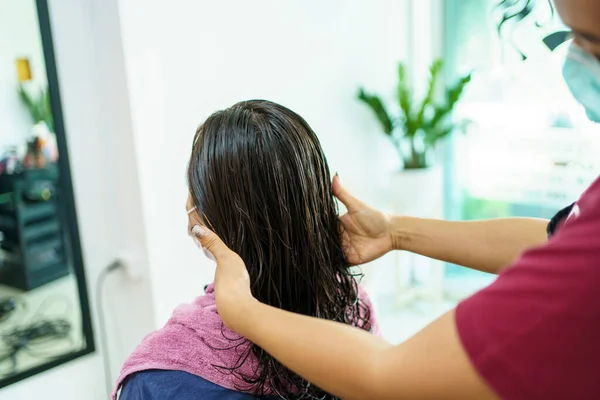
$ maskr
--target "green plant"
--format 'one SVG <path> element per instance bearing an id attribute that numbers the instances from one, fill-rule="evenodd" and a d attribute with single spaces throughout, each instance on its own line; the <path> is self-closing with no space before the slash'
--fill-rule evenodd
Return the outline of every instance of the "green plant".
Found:
<path id="1" fill-rule="evenodd" d="M 29 113 L 34 124 L 41 122 L 45 122 L 51 132 L 54 132 L 54 127 L 53 116 L 51 108 L 49 92 L 47 88 L 40 89 L 38 96 L 33 96 L 25 89 L 23 85 L 19 85 L 18 92 L 19 96 L 28 110 Z"/>
<path id="2" fill-rule="evenodd" d="M 400 109 L 400 117 L 395 117 L 389 113 L 384 103 L 378 95 L 368 93 L 361 87 L 359 91 L 358 99 L 368 105 L 375 114 L 382 127 L 385 134 L 390 138 L 403 162 L 405 169 L 415 169 L 428 167 L 427 155 L 437 142 L 446 137 L 462 124 L 451 121 L 451 114 L 471 78 L 470 74 L 463 76 L 452 86 L 445 88 L 445 97 L 442 105 L 435 100 L 443 64 L 442 59 L 437 59 L 431 64 L 429 83 L 424 99 L 418 104 L 414 99 L 414 95 L 408 83 L 405 64 L 400 63 L 398 69 L 397 101 Z"/>

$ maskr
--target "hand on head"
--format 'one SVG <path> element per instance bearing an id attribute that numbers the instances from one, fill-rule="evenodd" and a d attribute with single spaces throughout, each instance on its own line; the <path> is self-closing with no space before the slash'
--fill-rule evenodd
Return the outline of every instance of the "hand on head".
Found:
<path id="1" fill-rule="evenodd" d="M 228 248 L 216 234 L 204 226 L 196 225 L 192 227 L 192 232 L 199 241 L 204 249 L 211 254 L 217 264 L 214 281 L 215 289 L 215 297 L 219 313 L 225 324 L 230 328 L 234 328 L 235 320 L 233 313 L 241 300 L 252 299 L 249 276 L 244 261 L 234 252 Z"/>
<path id="2" fill-rule="evenodd" d="M 391 224 L 391 220 L 389 216 L 382 212 L 368 206 L 350 194 L 342 185 L 339 176 L 336 175 L 333 180 L 333 187 L 334 195 L 347 207 L 347 213 L 340 218 L 342 229 L 342 240 L 346 258 L 351 264 L 356 265 L 365 263 L 376 259 L 390 251 L 394 248 L 393 243 Z"/>

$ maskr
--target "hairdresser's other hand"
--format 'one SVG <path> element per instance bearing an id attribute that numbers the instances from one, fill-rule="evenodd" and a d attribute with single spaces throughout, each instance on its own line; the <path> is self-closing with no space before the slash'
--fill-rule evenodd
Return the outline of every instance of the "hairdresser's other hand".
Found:
<path id="1" fill-rule="evenodd" d="M 380 257 L 393 249 L 392 224 L 390 216 L 382 212 L 368 206 L 350 194 L 343 186 L 340 181 L 339 176 L 336 175 L 333 180 L 333 191 L 335 195 L 347 208 L 347 213 L 340 218 L 343 230 L 342 235 L 342 239 L 345 255 L 348 262 L 354 265 L 362 264 L 376 259 Z"/>
<path id="2" fill-rule="evenodd" d="M 244 262 L 239 255 L 228 248 L 216 234 L 204 226 L 196 225 L 192 229 L 192 233 L 196 236 L 201 243 L 203 248 L 210 253 L 215 260 L 217 264 L 214 281 L 216 302 L 220 317 L 228 327 L 235 330 L 235 324 L 242 309 L 242 305 L 250 300 L 254 300 L 251 293 L 249 276 Z"/>

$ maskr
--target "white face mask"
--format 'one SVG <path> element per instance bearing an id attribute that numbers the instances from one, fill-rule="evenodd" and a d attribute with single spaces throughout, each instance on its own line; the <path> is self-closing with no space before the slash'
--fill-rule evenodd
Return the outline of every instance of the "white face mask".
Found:
<path id="1" fill-rule="evenodd" d="M 593 122 L 600 123 L 600 62 L 592 55 L 586 52 L 573 42 L 570 46 L 565 63 L 563 67 L 563 76 L 570 90 L 577 101 L 584 107 L 589 118 Z"/>
<path id="2" fill-rule="evenodd" d="M 198 248 L 202 249 L 203 252 L 206 257 L 214 262 L 216 262 L 216 260 L 212 253 L 202 246 L 201 242 L 199 240 L 195 235 L 193 232 L 188 232 L 189 235 L 192 239 Z M 188 215 L 195 211 L 196 211 L 196 207 L 194 207 L 187 211 Z"/>
<path id="3" fill-rule="evenodd" d="M 199 248 L 203 251 L 204 255 L 209 259 L 214 262 L 216 262 L 216 260 L 214 256 L 209 250 L 202 246 L 201 242 L 195 237 L 193 233 L 190 233 L 190 235 L 197 246 Z"/>

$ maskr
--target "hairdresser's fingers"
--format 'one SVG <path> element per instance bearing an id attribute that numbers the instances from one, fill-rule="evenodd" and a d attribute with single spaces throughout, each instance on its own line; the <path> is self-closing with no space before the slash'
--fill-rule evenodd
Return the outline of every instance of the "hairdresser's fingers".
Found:
<path id="1" fill-rule="evenodd" d="M 345 206 L 349 212 L 358 211 L 366 207 L 363 203 L 359 200 L 353 196 L 346 190 L 342 184 L 338 175 L 336 174 L 333 179 L 332 185 L 334 194 Z"/>
<path id="2" fill-rule="evenodd" d="M 216 234 L 209 229 L 204 226 L 199 225 L 195 225 L 192 229 L 192 233 L 196 236 L 201 243 L 203 247 L 211 253 L 214 257 L 217 263 L 222 262 L 228 257 L 237 256 L 234 252 L 230 250 Z"/>

